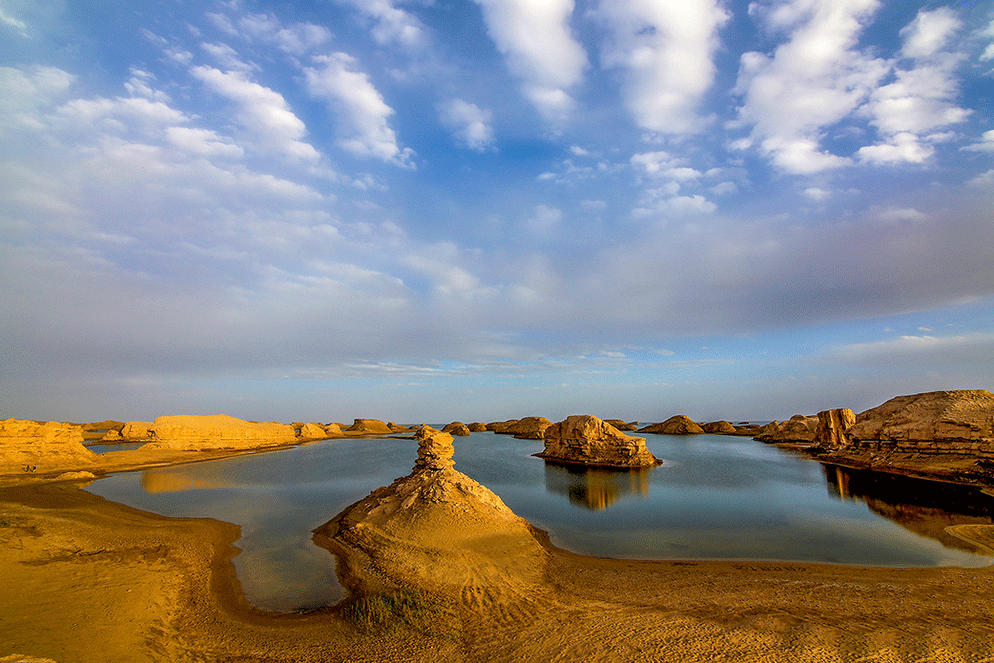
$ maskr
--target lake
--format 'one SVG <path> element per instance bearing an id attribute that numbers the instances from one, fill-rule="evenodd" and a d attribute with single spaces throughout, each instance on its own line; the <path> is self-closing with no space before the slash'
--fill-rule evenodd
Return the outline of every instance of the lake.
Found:
<path id="1" fill-rule="evenodd" d="M 825 466 L 803 455 L 741 437 L 713 435 L 679 436 L 644 434 L 648 447 L 664 465 L 635 471 L 616 471 L 549 464 L 531 455 L 542 450 L 542 442 L 484 432 L 455 438 L 455 467 L 498 494 L 514 512 L 548 533 L 554 545 L 582 554 L 633 559 L 757 559 L 904 567 L 955 566 L 972 567 L 994 564 L 994 558 L 972 553 L 970 545 L 945 532 L 946 526 L 964 523 L 994 524 L 994 498 L 975 489 Z M 116 474 L 94 482 L 87 490 L 111 500 L 167 516 L 215 518 L 242 526 L 241 553 L 233 560 L 248 601 L 263 609 L 287 612 L 333 604 L 344 598 L 331 553 L 311 543 L 311 531 L 378 487 L 410 473 L 417 455 L 417 442 L 408 438 L 327 440 L 270 452 L 174 467 Z"/>

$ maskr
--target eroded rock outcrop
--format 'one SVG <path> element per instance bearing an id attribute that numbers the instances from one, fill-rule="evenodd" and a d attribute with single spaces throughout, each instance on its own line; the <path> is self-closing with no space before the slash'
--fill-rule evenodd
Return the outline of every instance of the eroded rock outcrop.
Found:
<path id="1" fill-rule="evenodd" d="M 253 423 L 225 415 L 180 415 L 159 417 L 148 427 L 148 434 L 153 441 L 141 447 L 142 451 L 170 450 L 179 451 L 225 450 L 258 448 L 292 443 L 297 440 L 296 430 L 290 425 L 275 423 Z"/>
<path id="2" fill-rule="evenodd" d="M 703 434 L 704 431 L 702 427 L 685 415 L 675 415 L 665 421 L 643 427 L 637 432 L 644 433 L 679 435 Z"/>
<path id="3" fill-rule="evenodd" d="M 764 428 L 762 432 L 755 438 L 765 442 L 775 443 L 777 442 L 810 443 L 814 442 L 818 427 L 818 416 L 793 415 L 789 420 L 781 423 L 774 428 L 772 424 Z"/>
<path id="4" fill-rule="evenodd" d="M 638 422 L 625 422 L 624 420 L 616 419 L 606 419 L 605 422 L 611 425 L 620 431 L 627 432 L 636 431 Z"/>
<path id="5" fill-rule="evenodd" d="M 154 423 L 151 422 L 134 421 L 128 422 L 122 427 L 121 434 L 125 441 L 130 442 L 151 441 L 149 432 Z"/>
<path id="6" fill-rule="evenodd" d="M 643 438 L 628 436 L 609 424 L 592 415 L 574 415 L 561 422 L 549 426 L 545 432 L 545 447 L 543 452 L 535 455 L 551 461 L 597 466 L 630 468 L 653 466 L 661 463 L 647 449 Z"/>
<path id="7" fill-rule="evenodd" d="M 485 432 L 488 430 L 486 424 L 479 422 L 475 422 L 467 425 L 468 429 L 472 432 Z"/>
<path id="8" fill-rule="evenodd" d="M 81 425 L 56 422 L 45 423 L 11 418 L 0 422 L 0 470 L 9 473 L 31 473 L 90 466 L 95 460 L 97 456 L 83 445 L 83 434 Z"/>
<path id="9" fill-rule="evenodd" d="M 347 428 L 345 432 L 350 433 L 377 434 L 393 434 L 393 432 L 386 423 L 379 420 L 365 419 L 355 419 L 353 425 Z"/>
<path id="10" fill-rule="evenodd" d="M 442 432 L 457 436 L 468 436 L 471 432 L 467 426 L 461 422 L 455 421 L 443 427 Z"/>
<path id="11" fill-rule="evenodd" d="M 387 422 L 387 426 L 391 432 L 396 433 L 405 433 L 410 432 L 414 429 L 405 425 L 397 424 L 393 422 Z"/>
<path id="12" fill-rule="evenodd" d="M 513 435 L 517 439 L 534 439 L 538 440 L 543 439 L 546 429 L 553 424 L 550 420 L 543 417 L 527 417 L 517 421 L 509 426 L 500 433 Z"/>
<path id="13" fill-rule="evenodd" d="M 705 423 L 702 427 L 703 431 L 708 434 L 713 434 L 734 435 L 738 433 L 735 427 L 731 422 L 723 420 Z"/>
<path id="14" fill-rule="evenodd" d="M 819 448 L 832 450 L 844 448 L 849 445 L 847 434 L 856 421 L 856 417 L 853 411 L 847 408 L 834 409 L 818 412 L 818 423 L 814 440 L 814 444 Z"/>
<path id="15" fill-rule="evenodd" d="M 984 390 L 953 390 L 931 392 L 896 397 L 876 407 L 859 414 L 849 433 L 853 443 L 879 442 L 910 450 L 940 452 L 949 451 L 994 453 L 994 393 Z"/>
<path id="16" fill-rule="evenodd" d="M 507 434 L 507 430 L 513 425 L 520 421 L 516 419 L 511 419 L 511 420 L 491 422 L 485 425 L 488 430 L 498 434 Z"/>
<path id="17" fill-rule="evenodd" d="M 325 428 L 317 423 L 307 423 L 300 427 L 300 438 L 315 440 L 328 438 L 329 434 Z"/>
<path id="18" fill-rule="evenodd" d="M 315 530 L 315 542 L 338 554 L 343 579 L 355 595 L 392 591 L 398 587 L 413 588 L 444 595 L 464 596 L 478 587 L 498 587 L 526 597 L 542 579 L 547 556 L 526 521 L 517 516 L 491 491 L 453 468 L 453 436 L 425 426 L 418 431 L 419 457 L 411 474 L 375 491 Z"/>

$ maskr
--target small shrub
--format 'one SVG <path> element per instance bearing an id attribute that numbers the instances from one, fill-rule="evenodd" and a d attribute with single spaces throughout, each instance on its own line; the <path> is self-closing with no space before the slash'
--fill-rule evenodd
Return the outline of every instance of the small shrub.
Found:
<path id="1" fill-rule="evenodd" d="M 392 633 L 401 628 L 416 630 L 431 635 L 446 635 L 445 627 L 449 610 L 447 605 L 435 597 L 425 593 L 411 590 L 402 590 L 395 593 L 369 596 L 356 599 L 348 604 L 343 613 L 346 619 L 361 630 L 371 633 L 382 634 Z"/>

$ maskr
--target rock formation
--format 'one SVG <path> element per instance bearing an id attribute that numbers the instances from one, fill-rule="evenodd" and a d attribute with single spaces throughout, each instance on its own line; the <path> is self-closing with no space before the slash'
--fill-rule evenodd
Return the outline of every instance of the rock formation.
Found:
<path id="1" fill-rule="evenodd" d="M 951 452 L 975 452 L 994 453 L 994 393 L 984 390 L 955 390 L 930 392 L 893 398 L 881 405 L 859 414 L 849 434 L 854 444 L 877 442 L 914 451 Z"/>
<path id="2" fill-rule="evenodd" d="M 685 415 L 676 415 L 663 422 L 646 426 L 638 430 L 639 433 L 654 433 L 659 434 L 682 435 L 701 434 L 705 432 L 700 426 Z"/>
<path id="3" fill-rule="evenodd" d="M 246 449 L 287 444 L 297 440 L 296 430 L 290 425 L 275 423 L 252 423 L 225 415 L 196 416 L 192 415 L 158 417 L 147 430 L 153 441 L 141 447 L 144 451 L 167 450 L 191 450 Z"/>
<path id="4" fill-rule="evenodd" d="M 150 441 L 149 431 L 153 424 L 152 422 L 142 422 L 136 421 L 134 422 L 128 422 L 122 427 L 121 434 L 125 441 L 129 442 Z"/>
<path id="5" fill-rule="evenodd" d="M 503 421 L 491 422 L 486 425 L 486 429 L 498 434 L 507 434 L 507 429 L 518 422 L 520 420 L 514 419 Z"/>
<path id="6" fill-rule="evenodd" d="M 442 432 L 457 436 L 468 436 L 471 432 L 467 426 L 461 422 L 455 421 L 443 427 Z"/>
<path id="7" fill-rule="evenodd" d="M 386 424 L 392 433 L 404 433 L 411 432 L 412 429 L 408 426 L 397 424 L 393 422 L 389 422 Z"/>
<path id="8" fill-rule="evenodd" d="M 544 451 L 536 455 L 550 461 L 581 464 L 585 465 L 628 468 L 653 466 L 661 463 L 646 448 L 644 439 L 626 435 L 611 425 L 592 415 L 574 415 L 561 422 L 549 426 L 545 433 L 545 446 Z"/>
<path id="9" fill-rule="evenodd" d="M 452 436 L 425 426 L 418 431 L 419 457 L 411 474 L 375 491 L 315 530 L 315 542 L 337 553 L 340 561 L 340 575 L 356 595 L 386 592 L 402 587 L 456 597 L 474 593 L 474 588 L 489 587 L 516 588 L 524 598 L 542 578 L 547 554 L 535 538 L 528 523 L 509 510 L 495 493 L 454 469 Z"/>
<path id="10" fill-rule="evenodd" d="M 337 437 L 342 435 L 342 429 L 340 424 L 334 423 L 329 423 L 323 426 L 326 434 L 330 437 Z"/>
<path id="11" fill-rule="evenodd" d="M 87 423 L 82 425 L 82 431 L 106 431 L 115 430 L 120 433 L 125 423 L 114 420 L 104 420 L 106 421 L 99 422 Z"/>
<path id="12" fill-rule="evenodd" d="M 325 428 L 319 424 L 315 423 L 307 423 L 300 427 L 300 438 L 305 439 L 311 439 L 315 440 L 328 438 L 329 434 Z"/>
<path id="13" fill-rule="evenodd" d="M 82 429 L 79 425 L 55 422 L 42 423 L 11 418 L 0 422 L 0 471 L 7 473 L 25 473 L 44 472 L 89 466 L 95 461 L 96 455 L 84 446 Z"/>
<path id="14" fill-rule="evenodd" d="M 553 424 L 551 421 L 543 417 L 526 417 L 507 427 L 502 433 L 512 435 L 516 438 L 521 439 L 534 439 L 538 440 L 543 439 L 546 429 Z"/>
<path id="15" fill-rule="evenodd" d="M 100 442 L 106 444 L 112 444 L 124 442 L 124 439 L 119 430 L 111 428 L 100 438 Z"/>
<path id="16" fill-rule="evenodd" d="M 480 422 L 475 422 L 467 425 L 468 429 L 472 432 L 485 432 L 488 430 L 486 425 Z"/>
<path id="17" fill-rule="evenodd" d="M 813 444 L 819 448 L 832 450 L 844 448 L 850 444 L 846 434 L 856 421 L 856 417 L 853 411 L 847 408 L 841 408 L 818 412 L 818 424 Z"/>
<path id="18" fill-rule="evenodd" d="M 708 434 L 721 434 L 732 435 L 737 434 L 736 427 L 729 422 L 724 420 L 720 420 L 718 421 L 705 423 L 702 427 L 703 431 Z"/>
<path id="19" fill-rule="evenodd" d="M 789 420 L 778 425 L 774 431 L 772 426 L 764 427 L 763 431 L 755 438 L 765 442 L 805 442 L 809 443 L 814 442 L 818 427 L 818 416 L 793 415 Z"/>
<path id="20" fill-rule="evenodd" d="M 605 422 L 611 425 L 621 432 L 629 432 L 637 430 L 637 422 L 628 423 L 619 419 L 606 419 Z"/>
<path id="21" fill-rule="evenodd" d="M 393 431 L 383 422 L 379 420 L 365 419 L 355 419 L 353 425 L 347 428 L 345 432 L 350 433 L 376 434 L 385 435 L 393 434 Z"/>

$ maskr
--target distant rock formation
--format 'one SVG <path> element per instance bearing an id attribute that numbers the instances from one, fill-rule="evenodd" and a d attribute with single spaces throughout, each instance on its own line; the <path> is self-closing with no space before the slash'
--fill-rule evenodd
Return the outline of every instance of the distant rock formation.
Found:
<path id="1" fill-rule="evenodd" d="M 124 422 L 113 420 L 104 420 L 106 421 L 99 422 L 87 423 L 82 425 L 82 431 L 106 431 L 115 430 L 120 433 L 124 425 Z"/>
<path id="2" fill-rule="evenodd" d="M 522 419 L 517 420 L 500 430 L 495 430 L 496 433 L 513 435 L 515 438 L 524 439 L 542 439 L 547 428 L 552 425 L 551 421 L 543 417 L 527 417 Z"/>
<path id="3" fill-rule="evenodd" d="M 684 415 L 676 415 L 663 422 L 649 425 L 639 429 L 639 433 L 648 433 L 678 435 L 704 434 L 703 428 L 688 417 Z"/>
<path id="4" fill-rule="evenodd" d="M 756 439 L 766 442 L 774 443 L 779 442 L 805 442 L 810 443 L 814 442 L 818 428 L 818 416 L 793 415 L 788 421 L 779 424 L 775 428 L 771 425 L 763 428 L 763 432 L 756 436 Z"/>
<path id="5" fill-rule="evenodd" d="M 392 433 L 404 433 L 411 432 L 413 429 L 407 426 L 394 423 L 395 422 L 389 422 L 386 424 Z"/>
<path id="6" fill-rule="evenodd" d="M 141 447 L 142 451 L 170 450 L 183 451 L 196 451 L 230 449 L 247 449 L 288 444 L 297 440 L 296 431 L 292 426 L 278 423 L 253 423 L 225 415 L 198 416 L 194 415 L 158 417 L 147 430 L 153 441 Z"/>
<path id="7" fill-rule="evenodd" d="M 379 420 L 365 419 L 355 419 L 353 425 L 347 428 L 345 432 L 350 433 L 379 434 L 388 435 L 394 432 L 383 422 Z"/>
<path id="8" fill-rule="evenodd" d="M 467 426 L 461 422 L 455 421 L 443 427 L 442 432 L 457 436 L 469 436 L 471 432 Z"/>
<path id="9" fill-rule="evenodd" d="M 132 442 L 151 441 L 149 432 L 153 424 L 152 422 L 145 422 L 136 421 L 132 422 L 128 422 L 122 427 L 121 434 L 124 441 Z"/>
<path id="10" fill-rule="evenodd" d="M 299 428 L 300 432 L 299 436 L 303 439 L 310 439 L 315 440 L 328 438 L 329 434 L 325 428 L 317 423 L 307 423 Z"/>
<path id="11" fill-rule="evenodd" d="M 486 424 L 487 431 L 488 430 L 498 434 L 508 434 L 506 430 L 519 421 L 520 420 L 514 419 L 504 421 L 492 422 Z"/>
<path id="12" fill-rule="evenodd" d="M 883 404 L 859 414 L 854 425 L 848 432 L 855 445 L 874 442 L 909 450 L 932 452 L 975 452 L 994 453 L 994 394 L 986 390 L 955 390 L 930 392 L 892 398 Z"/>
<path id="13" fill-rule="evenodd" d="M 56 422 L 43 423 L 11 418 L 0 422 L 0 471 L 7 473 L 27 473 L 44 472 L 89 466 L 94 462 L 97 456 L 83 445 L 83 434 L 81 425 Z"/>
<path id="14" fill-rule="evenodd" d="M 702 430 L 708 434 L 716 434 L 733 435 L 738 433 L 734 425 L 727 421 L 723 420 L 712 422 L 703 423 Z"/>
<path id="15" fill-rule="evenodd" d="M 654 466 L 661 463 L 646 448 L 644 439 L 626 435 L 611 425 L 592 415 L 574 415 L 561 422 L 549 426 L 545 433 L 545 446 L 544 451 L 536 455 L 546 460 L 587 465 L 625 468 Z"/>
<path id="16" fill-rule="evenodd" d="M 106 444 L 111 444 L 120 443 L 124 441 L 124 439 L 119 430 L 111 428 L 100 438 L 100 442 Z"/>
<path id="17" fill-rule="evenodd" d="M 856 417 L 853 411 L 847 408 L 829 410 L 818 412 L 818 424 L 815 436 L 814 443 L 818 448 L 832 450 L 844 448 L 850 444 L 846 434 L 856 422 Z"/>
<path id="18" fill-rule="evenodd" d="M 479 422 L 475 422 L 467 425 L 468 429 L 472 432 L 485 432 L 488 430 L 486 424 Z"/>
<path id="19" fill-rule="evenodd" d="M 618 419 L 606 419 L 605 422 L 613 426 L 619 431 L 626 432 L 637 431 L 637 422 L 628 422 Z"/>
<path id="20" fill-rule="evenodd" d="M 418 459 L 411 474 L 375 491 L 315 530 L 315 542 L 336 552 L 352 593 L 365 594 L 387 592 L 402 587 L 458 597 L 475 588 L 501 586 L 526 597 L 543 576 L 547 554 L 533 535 L 528 523 L 516 515 L 491 491 L 453 468 L 453 437 L 424 425 L 416 435 L 419 442 Z"/>

